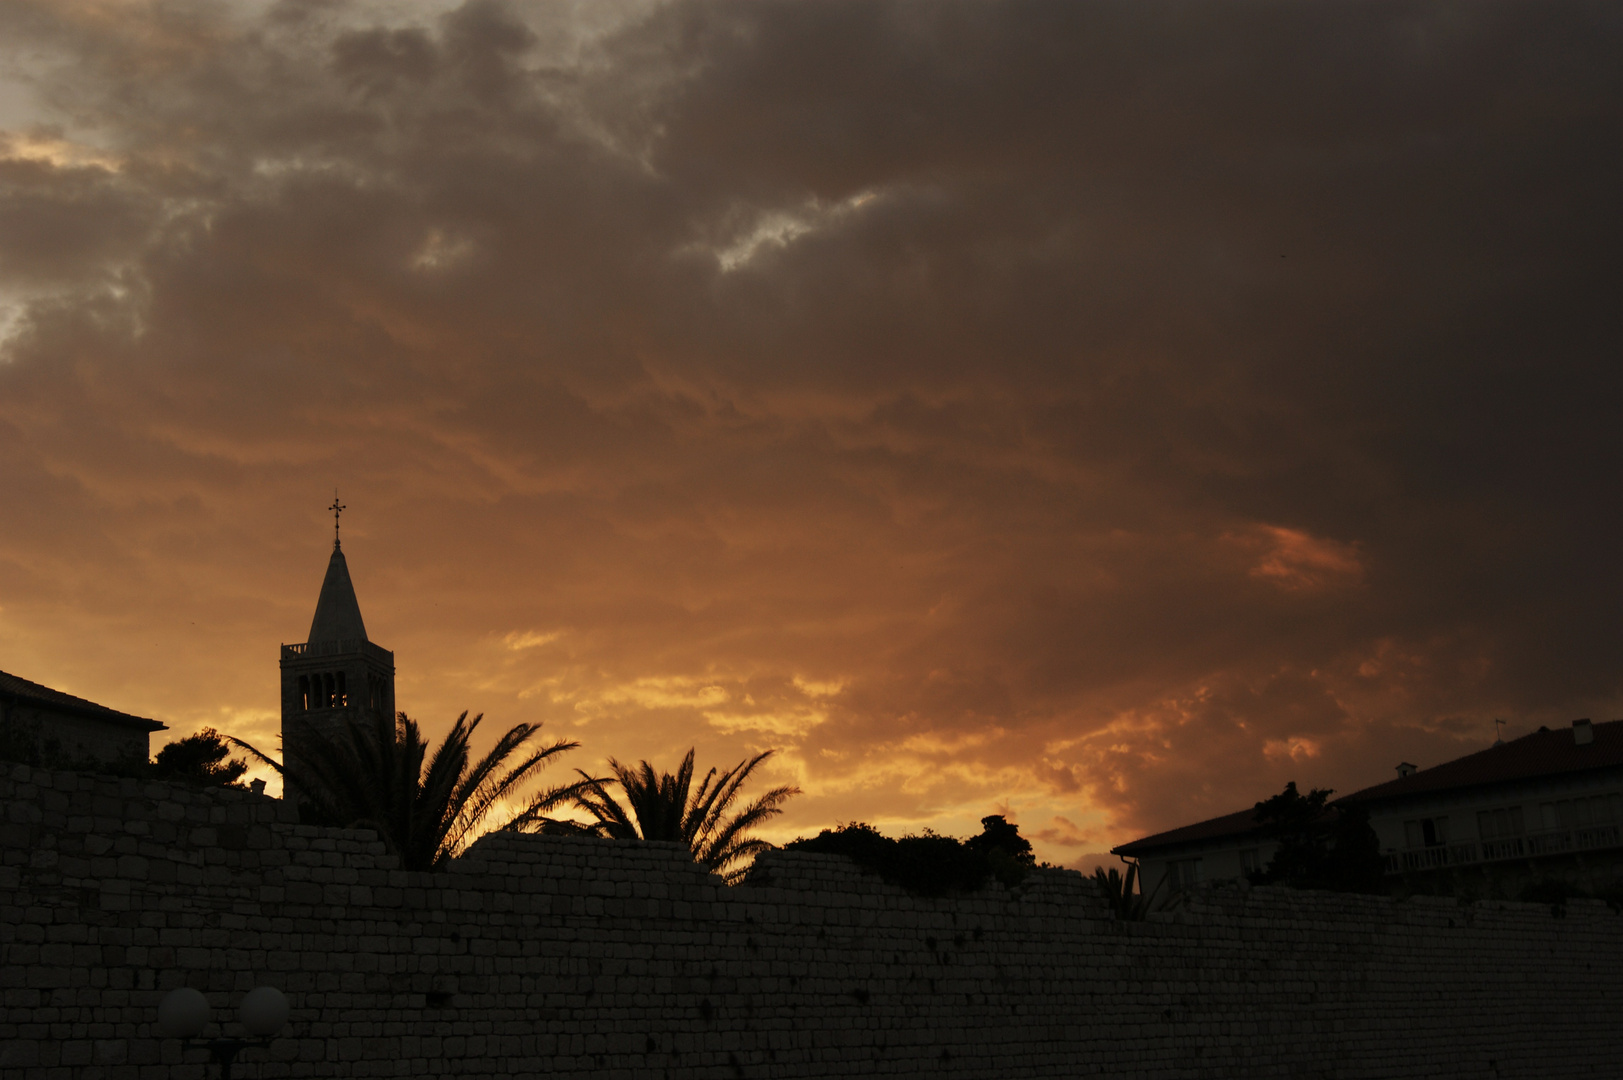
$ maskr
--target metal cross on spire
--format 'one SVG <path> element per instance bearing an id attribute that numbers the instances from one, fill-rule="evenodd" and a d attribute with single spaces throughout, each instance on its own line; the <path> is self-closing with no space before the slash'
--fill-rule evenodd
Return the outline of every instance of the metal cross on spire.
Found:
<path id="1" fill-rule="evenodd" d="M 339 501 L 337 489 L 335 487 L 335 495 L 333 504 L 328 508 L 334 512 L 335 518 L 335 550 L 340 549 L 339 532 L 339 523 L 341 512 L 347 507 Z"/>

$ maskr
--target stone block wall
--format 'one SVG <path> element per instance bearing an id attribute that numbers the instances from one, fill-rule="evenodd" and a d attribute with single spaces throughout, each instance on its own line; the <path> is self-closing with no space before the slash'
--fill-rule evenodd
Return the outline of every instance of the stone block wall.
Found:
<path id="1" fill-rule="evenodd" d="M 1039 870 L 1013 891 L 994 885 L 971 897 L 924 900 L 883 884 L 836 857 L 771 852 L 755 884 L 728 888 L 672 845 L 515 836 L 487 836 L 445 874 L 403 873 L 369 832 L 299 827 L 281 802 L 248 794 L 17 768 L 0 769 L 0 1078 L 201 1080 L 206 1056 L 153 1033 L 157 1001 L 176 985 L 203 989 L 233 1034 L 235 1007 L 249 988 L 271 983 L 288 993 L 294 1013 L 284 1037 L 238 1058 L 235 1077 L 569 1077 L 678 1078 L 907 1076 L 1000 1077 L 1562 1078 L 1616 1075 L 1622 1042 L 1615 1019 L 1623 998 L 1623 918 L 1598 901 L 1550 906 L 1383 899 L 1236 887 L 1208 890 L 1145 923 L 1117 923 L 1079 874 Z"/>

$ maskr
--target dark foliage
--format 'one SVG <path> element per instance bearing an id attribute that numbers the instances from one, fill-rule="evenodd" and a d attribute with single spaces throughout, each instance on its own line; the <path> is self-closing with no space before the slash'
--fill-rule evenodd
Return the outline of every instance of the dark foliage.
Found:
<path id="1" fill-rule="evenodd" d="M 1291 781 L 1281 793 L 1256 804 L 1256 820 L 1279 845 L 1267 868 L 1250 876 L 1254 884 L 1284 884 L 1298 888 L 1367 893 L 1384 892 L 1384 880 L 1378 840 L 1363 808 L 1349 805 L 1327 806 L 1331 789 L 1313 789 L 1304 796 Z"/>
<path id="2" fill-rule="evenodd" d="M 229 758 L 230 748 L 221 734 L 210 727 L 166 745 L 154 756 L 151 773 L 157 779 L 190 783 L 205 786 L 235 786 L 248 768 L 247 760 Z"/>
<path id="3" fill-rule="evenodd" d="M 785 849 L 844 855 L 867 871 L 919 895 L 934 896 L 975 891 L 993 877 L 1007 885 L 1016 884 L 1034 863 L 1030 843 L 1018 835 L 1018 827 L 995 815 L 982 819 L 983 833 L 964 842 L 928 831 L 896 839 L 885 836 L 866 823 L 851 823 L 834 830 L 824 830 L 815 837 L 798 839 L 786 845 Z"/>
<path id="4" fill-rule="evenodd" d="M 987 858 L 992 876 L 1007 885 L 1013 885 L 1022 879 L 1027 869 L 1034 865 L 1035 860 L 1031 843 L 1019 835 L 1017 826 L 1008 822 L 1000 815 L 991 815 L 981 819 L 984 832 L 964 842 L 969 851 L 981 853 Z"/>
<path id="5" fill-rule="evenodd" d="M 585 824 L 551 818 L 537 818 L 534 827 L 543 832 L 577 832 L 617 839 L 638 839 L 684 843 L 700 864 L 722 876 L 731 885 L 747 875 L 748 861 L 771 845 L 749 832 L 768 818 L 781 813 L 782 803 L 800 791 L 791 785 L 774 788 L 737 811 L 731 811 L 747 779 L 774 751 L 767 750 L 721 773 L 712 767 L 694 790 L 695 751 L 690 749 L 675 774 L 658 771 L 646 760 L 634 769 L 610 758 L 611 778 L 595 778 L 583 773 L 574 805 L 590 814 L 593 822 Z M 607 789 L 611 782 L 620 785 L 623 802 Z"/>
<path id="6" fill-rule="evenodd" d="M 1125 876 L 1114 867 L 1108 869 L 1101 867 L 1096 868 L 1094 880 L 1118 921 L 1143 921 L 1152 908 L 1155 896 L 1166 879 L 1162 881 L 1149 896 L 1138 890 L 1137 865 L 1129 862 Z"/>
<path id="7" fill-rule="evenodd" d="M 370 726 L 354 724 L 330 734 L 313 733 L 300 743 L 300 753 L 292 763 L 301 779 L 302 814 L 309 823 L 373 828 L 407 870 L 435 870 L 460 854 L 483 831 L 488 817 L 519 794 L 554 757 L 579 745 L 562 739 L 538 748 L 530 741 L 539 734 L 539 724 L 518 724 L 502 735 L 484 757 L 473 760 L 470 743 L 483 717 L 462 713 L 437 749 L 426 742 L 417 723 L 402 712 L 393 717 L 377 716 Z M 500 828 L 521 830 L 576 795 L 586 786 L 578 782 L 542 790 Z M 239 739 L 227 739 L 285 776 L 284 765 Z"/>
<path id="8" fill-rule="evenodd" d="M 1384 867 L 1377 835 L 1370 825 L 1368 809 L 1353 805 L 1339 805 L 1330 837 L 1330 848 L 1325 861 L 1324 887 L 1338 891 L 1379 894 L 1386 890 Z"/>
<path id="9" fill-rule="evenodd" d="M 1321 876 L 1327 850 L 1326 805 L 1332 789 L 1314 789 L 1303 795 L 1292 780 L 1281 793 L 1255 804 L 1255 819 L 1279 846 L 1267 868 L 1260 873 L 1260 880 L 1267 883 L 1283 883 L 1307 887 L 1305 883 Z"/>

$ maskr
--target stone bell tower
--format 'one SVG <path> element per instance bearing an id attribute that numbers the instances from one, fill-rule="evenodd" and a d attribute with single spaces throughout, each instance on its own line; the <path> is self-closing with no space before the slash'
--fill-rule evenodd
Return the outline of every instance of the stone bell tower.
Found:
<path id="1" fill-rule="evenodd" d="M 282 741 L 285 768 L 284 797 L 291 797 L 298 785 L 295 750 L 311 732 L 335 732 L 346 726 L 370 726 L 378 716 L 394 716 L 394 654 L 369 641 L 347 565 L 337 534 L 339 513 L 345 508 L 334 498 L 335 540 L 306 643 L 281 645 Z"/>

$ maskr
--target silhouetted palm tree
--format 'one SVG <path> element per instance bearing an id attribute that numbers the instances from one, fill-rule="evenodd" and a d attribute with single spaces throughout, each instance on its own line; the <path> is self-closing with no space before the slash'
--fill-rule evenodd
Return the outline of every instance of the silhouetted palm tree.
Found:
<path id="1" fill-rule="evenodd" d="M 735 813 L 728 815 L 747 777 L 774 752 L 765 751 L 719 775 L 713 767 L 693 792 L 694 750 L 690 749 L 676 774 L 659 773 L 645 760 L 635 769 L 609 759 L 613 778 L 595 779 L 583 774 L 582 790 L 575 796 L 575 804 L 595 819 L 583 831 L 612 838 L 672 841 L 685 844 L 699 863 L 734 883 L 746 872 L 736 864 L 771 846 L 766 841 L 746 835 L 748 831 L 781 810 L 781 804 L 800 790 L 787 785 L 772 789 Z M 624 805 L 607 791 L 608 782 L 617 782 L 625 795 Z M 565 823 L 548 822 L 554 827 L 570 828 Z"/>
<path id="2" fill-rule="evenodd" d="M 508 764 L 539 731 L 539 725 L 518 724 L 505 733 L 485 756 L 470 764 L 469 742 L 483 717 L 462 713 L 439 747 L 430 754 L 417 723 L 401 711 L 393 721 L 379 715 L 371 726 L 346 725 L 335 732 L 310 732 L 296 742 L 289 761 L 301 782 L 297 794 L 313 818 L 333 825 L 374 827 L 405 869 L 431 870 L 462 853 L 493 809 L 528 783 L 555 756 L 580 745 L 563 739 L 535 750 L 516 764 Z M 593 778 L 541 791 L 500 828 L 522 828 L 579 795 Z M 240 739 L 231 741 L 287 778 L 284 766 Z"/>

